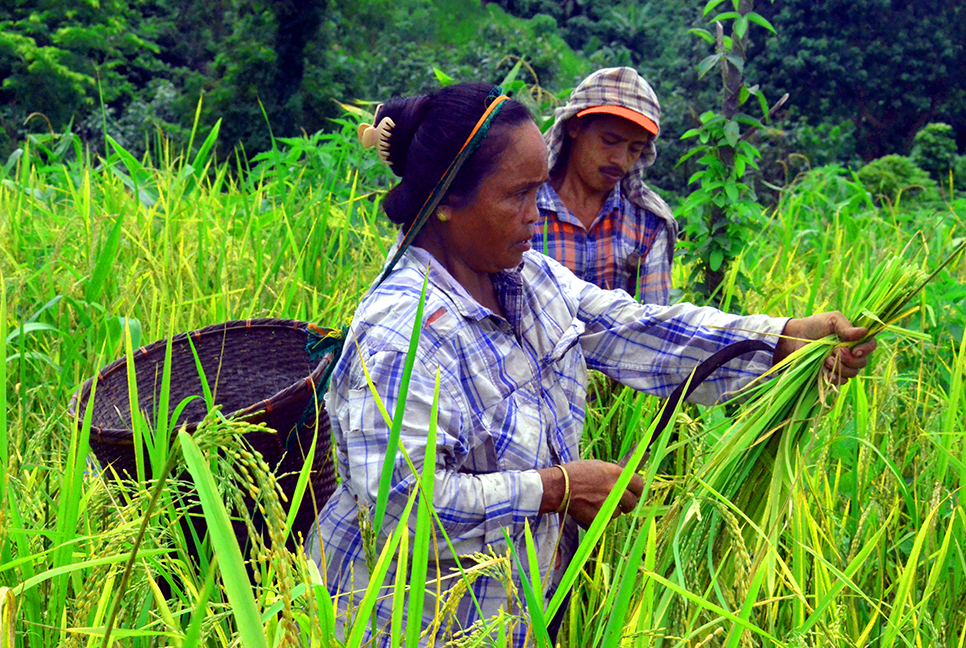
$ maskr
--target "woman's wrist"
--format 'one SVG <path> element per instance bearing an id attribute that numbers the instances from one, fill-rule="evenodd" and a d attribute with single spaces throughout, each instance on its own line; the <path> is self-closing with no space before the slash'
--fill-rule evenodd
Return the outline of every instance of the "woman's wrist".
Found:
<path id="1" fill-rule="evenodd" d="M 565 505 L 565 499 L 568 495 L 568 485 L 569 479 L 565 479 L 565 470 L 562 466 L 556 465 L 549 468 L 537 470 L 543 484 L 543 496 L 539 511 L 540 514 L 554 513 L 559 511 Z"/>

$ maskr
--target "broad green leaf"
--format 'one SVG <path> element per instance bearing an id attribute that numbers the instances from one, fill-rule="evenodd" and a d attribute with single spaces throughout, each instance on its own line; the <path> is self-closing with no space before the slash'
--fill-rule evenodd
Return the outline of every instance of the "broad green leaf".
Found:
<path id="1" fill-rule="evenodd" d="M 706 4 L 703 10 L 703 15 L 706 16 L 717 7 L 726 0 L 709 0 Z"/>
<path id="2" fill-rule="evenodd" d="M 768 20 L 759 14 L 754 12 L 750 12 L 745 14 L 745 18 L 749 21 L 753 23 L 757 24 L 765 28 L 774 34 L 777 33 L 775 29 Z"/>
<path id="3" fill-rule="evenodd" d="M 721 58 L 722 55 L 717 53 L 708 56 L 700 62 L 697 68 L 699 78 L 703 76 L 714 67 Z"/>
<path id="4" fill-rule="evenodd" d="M 727 11 L 719 14 L 709 20 L 709 22 L 721 22 L 727 20 L 734 20 L 740 18 L 740 14 L 736 11 Z"/>
<path id="5" fill-rule="evenodd" d="M 744 72 L 745 61 L 743 57 L 735 54 L 725 54 L 724 57 L 730 64 L 734 66 L 736 70 L 740 73 Z"/>
<path id="6" fill-rule="evenodd" d="M 708 31 L 704 29 L 696 28 L 687 30 L 689 34 L 697 36 L 710 44 L 714 45 L 714 36 Z"/>
<path id="7" fill-rule="evenodd" d="M 709 269 L 714 272 L 716 272 L 721 268 L 723 261 L 724 257 L 723 253 L 720 249 L 716 249 L 711 251 L 709 258 Z"/>
<path id="8" fill-rule="evenodd" d="M 440 69 L 434 66 L 433 69 L 434 74 L 442 87 L 446 87 L 454 84 L 458 82 Z"/>
<path id="9" fill-rule="evenodd" d="M 740 39 L 744 39 L 747 33 L 749 26 L 749 22 L 747 16 L 742 16 L 736 20 L 733 27 L 735 35 Z"/>

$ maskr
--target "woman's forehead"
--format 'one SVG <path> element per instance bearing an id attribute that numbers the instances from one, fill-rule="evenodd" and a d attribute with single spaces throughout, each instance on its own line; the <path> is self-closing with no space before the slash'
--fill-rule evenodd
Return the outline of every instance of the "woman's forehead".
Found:
<path id="1" fill-rule="evenodd" d="M 507 133 L 507 145 L 502 156 L 495 176 L 500 176 L 501 183 L 520 184 L 545 181 L 547 174 L 547 162 L 548 158 L 547 147 L 539 130 L 532 121 L 515 127 Z"/>

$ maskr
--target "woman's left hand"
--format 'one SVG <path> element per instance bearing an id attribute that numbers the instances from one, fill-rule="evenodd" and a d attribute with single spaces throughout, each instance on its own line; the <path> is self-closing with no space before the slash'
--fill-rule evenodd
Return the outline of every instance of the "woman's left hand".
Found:
<path id="1" fill-rule="evenodd" d="M 831 311 L 804 318 L 790 319 L 784 328 L 773 358 L 777 363 L 796 350 L 806 345 L 808 341 L 820 339 L 828 335 L 836 335 L 844 342 L 854 342 L 862 339 L 869 332 L 866 328 L 852 326 L 851 322 L 838 311 Z M 857 375 L 860 370 L 867 366 L 869 355 L 876 349 L 877 341 L 873 338 L 853 348 L 842 345 L 837 347 L 825 362 L 825 369 L 834 384 L 843 384 Z"/>

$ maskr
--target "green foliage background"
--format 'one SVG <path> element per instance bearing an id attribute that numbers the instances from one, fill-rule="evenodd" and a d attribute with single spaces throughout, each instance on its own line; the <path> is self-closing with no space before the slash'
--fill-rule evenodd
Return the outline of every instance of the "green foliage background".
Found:
<path id="1" fill-rule="evenodd" d="M 222 120 L 218 155 L 227 160 L 239 148 L 243 161 L 272 148 L 272 139 L 333 130 L 339 102 L 372 101 L 438 87 L 434 67 L 459 80 L 502 78 L 520 56 L 528 63 L 526 82 L 562 96 L 585 74 L 600 66 L 631 65 L 654 84 L 664 108 L 662 146 L 650 181 L 669 192 L 684 195 L 692 168 L 674 165 L 687 148 L 678 137 L 696 124 L 697 115 L 720 102 L 715 82 L 697 78 L 694 66 L 710 52 L 709 45 L 687 34 L 691 27 L 706 27 L 700 3 L 684 0 L 639 2 L 624 0 L 396 0 L 112 0 L 59 3 L 48 0 L 9 0 L 0 11 L 0 156 L 4 161 L 29 132 L 74 132 L 97 151 L 104 151 L 104 131 L 138 157 L 157 144 L 161 135 L 184 147 L 200 98 L 203 128 Z M 894 3 L 883 0 L 786 0 L 755 7 L 777 27 L 777 37 L 750 44 L 747 73 L 773 101 L 786 92 L 791 95 L 773 130 L 760 134 L 755 144 L 763 150 L 762 178 L 785 185 L 797 169 L 788 156 L 801 152 L 812 165 L 835 163 L 853 166 L 888 153 L 909 154 L 916 132 L 930 122 L 948 123 L 960 151 L 966 144 L 966 10 L 954 0 Z"/>

